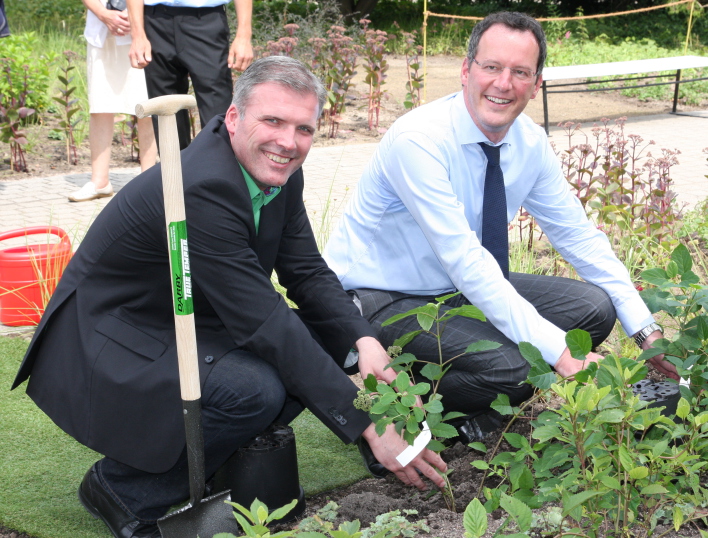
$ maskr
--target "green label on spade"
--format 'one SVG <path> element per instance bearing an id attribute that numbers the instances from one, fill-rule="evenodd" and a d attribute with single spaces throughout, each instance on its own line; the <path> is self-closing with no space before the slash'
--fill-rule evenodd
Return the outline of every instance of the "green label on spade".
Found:
<path id="1" fill-rule="evenodd" d="M 171 222 L 168 229 L 169 249 L 171 265 L 174 306 L 174 311 L 176 315 L 188 315 L 193 313 L 193 305 L 189 259 L 189 255 L 187 241 L 186 221 Z"/>

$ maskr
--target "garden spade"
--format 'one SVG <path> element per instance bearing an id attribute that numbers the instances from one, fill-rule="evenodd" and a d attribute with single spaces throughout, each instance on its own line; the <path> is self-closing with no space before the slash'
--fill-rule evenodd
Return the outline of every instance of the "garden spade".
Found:
<path id="1" fill-rule="evenodd" d="M 202 428 L 200 384 L 191 285 L 181 164 L 175 113 L 184 108 L 196 106 L 195 97 L 186 95 L 168 95 L 152 99 L 136 106 L 136 115 L 141 118 L 151 115 L 158 115 L 159 136 L 166 224 L 173 296 L 180 386 L 185 425 L 190 493 L 189 504 L 157 521 L 163 538 L 209 538 L 220 532 L 237 531 L 238 527 L 230 506 L 225 502 L 230 500 L 230 494 L 228 490 L 204 499 L 205 481 L 204 446 Z"/>

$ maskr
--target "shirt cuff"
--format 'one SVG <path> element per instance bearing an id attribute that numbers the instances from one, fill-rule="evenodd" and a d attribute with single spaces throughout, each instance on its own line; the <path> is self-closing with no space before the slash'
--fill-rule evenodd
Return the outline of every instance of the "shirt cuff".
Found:
<path id="1" fill-rule="evenodd" d="M 655 321 L 650 311 L 638 293 L 636 295 L 624 302 L 617 310 L 617 316 L 626 334 L 631 336 Z"/>
<path id="2" fill-rule="evenodd" d="M 556 364 L 567 346 L 565 342 L 566 332 L 559 328 L 549 322 L 549 326 L 543 332 L 542 338 L 532 344 L 539 349 L 545 362 L 552 366 Z"/>

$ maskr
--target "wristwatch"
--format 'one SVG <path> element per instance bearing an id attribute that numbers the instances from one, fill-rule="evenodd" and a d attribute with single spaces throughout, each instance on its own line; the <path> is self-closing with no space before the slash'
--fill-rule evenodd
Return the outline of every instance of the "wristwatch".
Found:
<path id="1" fill-rule="evenodd" d="M 663 333 L 661 327 L 656 323 L 651 323 L 642 329 L 633 336 L 637 346 L 642 347 L 641 346 L 648 336 L 657 330 Z"/>

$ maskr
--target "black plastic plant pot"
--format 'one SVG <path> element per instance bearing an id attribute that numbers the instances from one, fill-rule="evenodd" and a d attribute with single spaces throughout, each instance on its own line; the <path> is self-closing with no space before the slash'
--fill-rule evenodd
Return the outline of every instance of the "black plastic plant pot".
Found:
<path id="1" fill-rule="evenodd" d="M 284 523 L 299 517 L 304 511 L 306 506 L 304 492 L 299 482 L 295 435 L 290 425 L 273 424 L 264 432 L 236 451 L 215 474 L 213 491 L 231 490 L 231 500 L 248 508 L 256 497 L 267 506 L 270 512 L 287 504 L 296 498 L 299 502 L 285 517 L 273 523 Z"/>
<path id="2" fill-rule="evenodd" d="M 672 418 L 674 417 L 680 397 L 679 385 L 675 383 L 663 382 L 655 382 L 646 379 L 638 382 L 632 386 L 634 394 L 644 401 L 650 402 L 648 408 L 659 407 L 664 407 L 661 413 L 665 416 Z"/>

